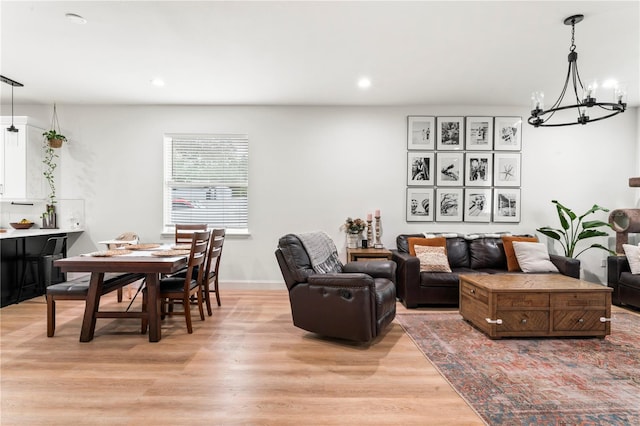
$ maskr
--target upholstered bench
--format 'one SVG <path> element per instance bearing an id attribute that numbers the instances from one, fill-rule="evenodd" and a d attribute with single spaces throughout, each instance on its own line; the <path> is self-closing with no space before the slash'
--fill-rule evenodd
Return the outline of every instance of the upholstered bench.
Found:
<path id="1" fill-rule="evenodd" d="M 48 286 L 46 290 L 47 310 L 47 337 L 53 337 L 55 330 L 55 300 L 86 300 L 88 292 L 90 280 L 90 274 L 79 278 Z M 144 278 L 144 274 L 134 273 L 105 273 L 103 283 L 102 295 L 109 293 L 122 287 Z"/>

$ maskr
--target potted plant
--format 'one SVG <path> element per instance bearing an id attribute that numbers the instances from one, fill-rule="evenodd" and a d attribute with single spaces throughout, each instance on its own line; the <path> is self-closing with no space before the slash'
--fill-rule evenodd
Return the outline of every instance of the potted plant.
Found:
<path id="1" fill-rule="evenodd" d="M 60 133 L 60 128 L 58 120 L 57 113 L 56 104 L 54 104 L 53 111 L 51 126 L 51 130 L 43 133 L 43 135 L 51 148 L 60 148 L 63 143 L 67 141 L 66 137 Z"/>
<path id="2" fill-rule="evenodd" d="M 366 222 L 359 218 L 353 219 L 349 216 L 342 227 L 345 231 L 347 235 L 347 248 L 357 248 L 357 242 L 362 239 L 360 235 L 366 227 Z"/>
<path id="3" fill-rule="evenodd" d="M 564 256 L 572 258 L 576 258 L 585 251 L 592 248 L 602 249 L 615 256 L 615 252 L 600 244 L 595 243 L 575 254 L 576 246 L 579 241 L 595 237 L 599 237 L 608 236 L 609 234 L 596 228 L 611 228 L 611 224 L 599 220 L 587 221 L 582 221 L 585 217 L 598 211 L 609 212 L 609 210 L 595 204 L 586 212 L 582 215 L 578 216 L 570 209 L 562 205 L 556 199 L 551 202 L 556 205 L 558 216 L 562 229 L 552 228 L 548 226 L 537 229 L 537 231 L 552 239 L 559 241 L 564 250 Z"/>
<path id="4" fill-rule="evenodd" d="M 54 129 L 53 129 L 43 133 L 43 136 L 47 139 L 49 147 L 54 148 L 59 148 L 62 146 L 63 142 L 67 142 L 67 138 L 63 135 L 59 133 Z"/>

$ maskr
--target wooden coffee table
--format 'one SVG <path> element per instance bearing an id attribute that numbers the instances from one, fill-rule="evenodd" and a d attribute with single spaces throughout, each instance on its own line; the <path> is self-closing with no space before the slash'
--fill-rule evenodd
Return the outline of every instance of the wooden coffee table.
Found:
<path id="1" fill-rule="evenodd" d="M 589 336 L 604 337 L 610 334 L 612 288 L 576 279 L 559 274 L 469 274 L 460 276 L 460 312 L 463 318 L 492 338 L 510 337 L 559 336 Z"/>

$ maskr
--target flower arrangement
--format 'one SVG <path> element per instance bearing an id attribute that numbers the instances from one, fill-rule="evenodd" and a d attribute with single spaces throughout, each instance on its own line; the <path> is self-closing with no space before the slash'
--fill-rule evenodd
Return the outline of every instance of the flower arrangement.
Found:
<path id="1" fill-rule="evenodd" d="M 358 234 L 364 231 L 366 227 L 366 222 L 359 218 L 353 219 L 350 217 L 348 217 L 343 227 L 346 233 L 351 234 Z"/>

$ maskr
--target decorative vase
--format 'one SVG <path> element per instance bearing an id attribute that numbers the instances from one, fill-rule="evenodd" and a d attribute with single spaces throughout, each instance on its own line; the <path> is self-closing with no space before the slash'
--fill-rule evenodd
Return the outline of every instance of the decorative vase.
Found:
<path id="1" fill-rule="evenodd" d="M 347 248 L 357 248 L 359 237 L 359 235 L 357 234 L 348 233 L 347 236 Z"/>

